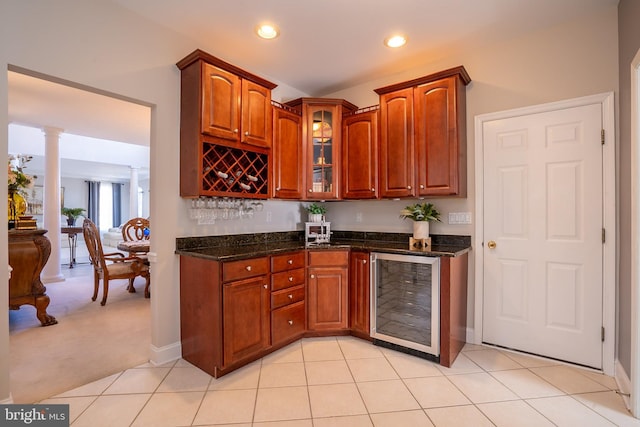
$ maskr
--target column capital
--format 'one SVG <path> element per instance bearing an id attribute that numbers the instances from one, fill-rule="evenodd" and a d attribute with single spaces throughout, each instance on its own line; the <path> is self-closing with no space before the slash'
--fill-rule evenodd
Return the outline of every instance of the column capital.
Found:
<path id="1" fill-rule="evenodd" d="M 41 128 L 42 132 L 46 135 L 58 135 L 64 132 L 64 129 L 52 126 L 43 126 L 45 127 Z"/>

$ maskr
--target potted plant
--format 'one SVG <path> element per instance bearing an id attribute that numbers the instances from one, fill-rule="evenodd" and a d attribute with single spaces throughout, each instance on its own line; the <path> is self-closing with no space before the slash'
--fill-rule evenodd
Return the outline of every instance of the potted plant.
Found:
<path id="1" fill-rule="evenodd" d="M 325 206 L 319 205 L 315 203 L 313 203 L 306 208 L 309 214 L 309 222 L 322 222 L 323 218 L 327 211 Z"/>
<path id="2" fill-rule="evenodd" d="M 414 239 L 425 239 L 429 237 L 429 222 L 440 222 L 440 214 L 432 203 L 423 202 L 425 203 L 418 203 L 407 206 L 401 211 L 400 218 L 405 219 L 410 219 L 414 221 L 413 226 L 413 235 Z"/>
<path id="3" fill-rule="evenodd" d="M 75 224 L 76 219 L 80 216 L 85 212 L 85 209 L 81 208 L 72 208 L 62 207 L 61 212 L 63 216 L 64 214 L 67 218 L 67 225 L 70 226 L 74 226 Z"/>

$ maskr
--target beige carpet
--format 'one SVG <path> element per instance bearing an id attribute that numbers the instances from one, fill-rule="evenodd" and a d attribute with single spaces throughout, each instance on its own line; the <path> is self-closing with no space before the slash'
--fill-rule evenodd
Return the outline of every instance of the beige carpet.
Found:
<path id="1" fill-rule="evenodd" d="M 70 277 L 62 282 L 47 284 L 47 294 L 52 299 L 47 312 L 56 317 L 59 323 L 43 328 L 35 316 L 35 309 L 27 304 L 17 311 L 9 311 L 10 337 L 10 383 L 12 396 L 15 403 L 33 403 L 129 368 L 148 362 L 150 343 L 150 300 L 143 297 L 144 280 L 138 277 L 135 282 L 138 292 L 131 294 L 126 291 L 127 280 L 112 281 L 107 302 L 103 308 L 99 303 L 102 295 L 102 288 L 95 303 L 90 300 L 93 290 L 93 273 L 89 265 L 80 265 L 71 270 L 62 266 L 63 274 Z"/>

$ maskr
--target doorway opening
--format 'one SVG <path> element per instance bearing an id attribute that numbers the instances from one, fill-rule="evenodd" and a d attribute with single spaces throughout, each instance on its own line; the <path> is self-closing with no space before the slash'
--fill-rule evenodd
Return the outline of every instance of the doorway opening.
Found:
<path id="1" fill-rule="evenodd" d="M 140 189 L 148 195 L 150 186 L 149 163 L 151 120 L 151 106 L 137 101 L 16 67 L 10 66 L 8 71 L 9 107 L 9 153 L 31 154 L 28 172 L 42 178 L 45 163 L 43 127 L 54 127 L 64 130 L 60 140 L 60 171 L 65 207 L 87 207 L 87 179 L 119 183 L 128 190 L 122 192 L 122 223 L 129 219 L 129 181 L 132 167 L 136 167 L 135 201 L 142 200 L 138 196 Z M 58 325 L 41 327 L 31 306 L 23 305 L 18 311 L 10 313 L 10 321 L 26 317 L 34 326 L 10 332 L 10 385 L 14 403 L 29 403 L 87 383 L 148 361 L 151 336 L 151 304 L 142 291 L 141 283 L 136 279 L 137 293 L 126 292 L 127 281 L 111 284 L 106 307 L 91 301 L 93 290 L 93 269 L 87 264 L 76 267 L 64 282 L 47 283 L 47 293 L 52 299 L 47 311 L 58 319 Z M 38 180 L 35 184 L 46 189 L 46 182 Z M 133 211 L 149 211 L 148 206 L 142 209 L 138 206 Z M 79 237 L 78 248 L 86 245 Z M 62 243 L 68 239 L 64 236 L 58 240 Z M 11 139 L 17 133 L 19 141 Z M 41 364 L 44 355 L 48 363 Z"/>

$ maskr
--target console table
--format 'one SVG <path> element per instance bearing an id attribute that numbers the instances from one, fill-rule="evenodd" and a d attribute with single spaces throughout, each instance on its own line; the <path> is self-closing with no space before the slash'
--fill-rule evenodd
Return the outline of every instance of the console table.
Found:
<path id="1" fill-rule="evenodd" d="M 69 268 L 73 268 L 76 263 L 76 255 L 77 239 L 77 235 L 83 233 L 83 227 L 78 227 L 69 226 L 61 228 L 61 234 L 67 234 L 69 243 L 70 258 L 69 259 Z"/>
<path id="2" fill-rule="evenodd" d="M 48 231 L 43 229 L 29 230 L 14 230 L 8 230 L 8 246 L 9 264 L 12 268 L 9 284 L 9 309 L 18 310 L 20 306 L 26 304 L 33 305 L 36 309 L 36 315 L 43 326 L 58 324 L 57 320 L 46 312 L 51 299 L 46 294 L 46 288 L 40 280 L 40 274 L 51 253 L 51 245 L 49 239 L 44 235 Z"/>

